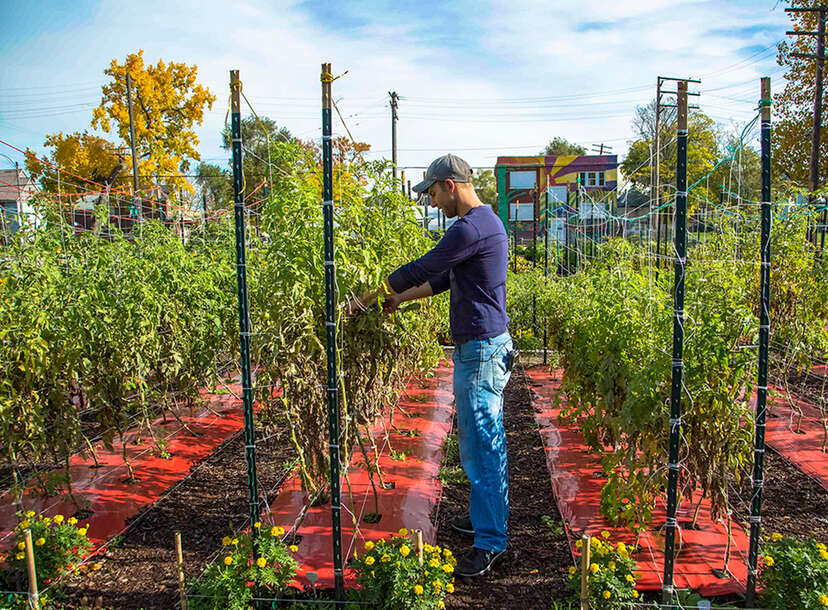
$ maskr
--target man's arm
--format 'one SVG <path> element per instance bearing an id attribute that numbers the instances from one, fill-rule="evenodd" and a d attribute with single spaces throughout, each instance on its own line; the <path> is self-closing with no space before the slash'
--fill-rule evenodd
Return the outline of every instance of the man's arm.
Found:
<path id="1" fill-rule="evenodd" d="M 383 305 L 383 309 L 385 313 L 393 313 L 401 304 L 405 302 L 429 297 L 435 295 L 430 283 L 428 281 L 418 286 L 412 287 L 401 293 L 395 293 L 387 295 Z"/>

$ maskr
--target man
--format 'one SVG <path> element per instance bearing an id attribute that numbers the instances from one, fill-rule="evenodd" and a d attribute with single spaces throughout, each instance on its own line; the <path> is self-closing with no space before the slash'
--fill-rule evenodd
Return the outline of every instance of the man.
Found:
<path id="1" fill-rule="evenodd" d="M 432 161 L 422 182 L 413 187 L 415 192 L 428 194 L 431 206 L 440 209 L 447 218 L 459 217 L 435 247 L 425 255 L 395 270 L 386 280 L 384 311 L 391 313 L 403 302 L 432 296 L 450 289 L 450 326 L 454 344 L 454 388 L 461 462 L 471 484 L 469 515 L 455 518 L 450 524 L 455 530 L 474 536 L 474 548 L 457 562 L 456 573 L 462 576 L 477 576 L 487 572 L 507 548 L 508 480 L 505 432 L 503 426 L 503 390 L 511 374 L 512 342 L 507 330 L 509 319 L 506 313 L 506 284 L 508 253 L 508 240 L 502 223 L 490 208 L 480 201 L 471 182 L 472 169 L 462 158 L 449 154 Z M 383 291 L 368 292 L 349 305 L 350 312 L 376 299 Z"/>

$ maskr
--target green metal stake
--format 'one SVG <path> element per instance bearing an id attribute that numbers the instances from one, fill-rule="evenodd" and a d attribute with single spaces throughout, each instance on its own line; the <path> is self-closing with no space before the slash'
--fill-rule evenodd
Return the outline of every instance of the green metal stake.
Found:
<path id="1" fill-rule="evenodd" d="M 758 559 L 759 539 L 761 528 L 761 506 L 764 470 L 766 405 L 768 374 L 768 348 L 770 325 L 769 307 L 771 256 L 771 244 L 770 240 L 771 220 L 771 85 L 769 76 L 761 79 L 761 144 L 762 188 L 761 217 L 760 315 L 758 375 L 755 430 L 754 469 L 752 483 L 753 491 L 751 507 L 748 576 L 746 598 L 747 607 L 754 607 L 756 588 L 756 567 Z"/>
<path id="2" fill-rule="evenodd" d="M 336 342 L 336 303 L 337 299 L 334 254 L 334 221 L 333 206 L 331 95 L 331 84 L 333 80 L 330 63 L 323 63 L 321 74 L 322 89 L 323 167 L 323 189 L 322 193 L 324 236 L 326 307 L 327 396 L 328 400 L 329 435 L 329 453 L 331 476 L 331 510 L 334 572 L 336 602 L 345 601 L 341 535 L 341 521 L 339 423 L 338 384 Z"/>
<path id="3" fill-rule="evenodd" d="M 240 125 L 240 104 L 241 84 L 238 70 L 230 70 L 231 104 L 231 134 L 233 163 L 234 207 L 239 321 L 241 369 L 243 396 L 245 451 L 247 464 L 249 500 L 249 514 L 252 536 L 257 537 L 257 528 L 252 526 L 259 520 L 259 505 L 257 487 L 255 439 L 249 341 L 249 318 L 247 294 L 244 207 L 242 160 L 242 145 Z M 257 555 L 255 543 L 253 549 L 255 561 Z"/>
<path id="4" fill-rule="evenodd" d="M 677 489 L 679 470 L 679 447 L 681 428 L 681 397 L 683 378 L 683 350 L 685 314 L 684 309 L 685 271 L 686 266 L 687 160 L 687 81 L 678 81 L 677 123 L 676 212 L 675 239 L 676 258 L 674 263 L 675 279 L 671 401 L 667 499 L 667 506 L 665 530 L 665 552 L 663 586 L 662 584 L 663 604 L 673 604 L 674 551 L 677 503 Z"/>

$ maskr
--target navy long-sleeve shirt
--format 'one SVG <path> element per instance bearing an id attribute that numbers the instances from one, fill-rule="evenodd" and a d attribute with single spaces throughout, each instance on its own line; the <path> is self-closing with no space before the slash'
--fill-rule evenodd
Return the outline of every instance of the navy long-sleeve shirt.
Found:
<path id="1" fill-rule="evenodd" d="M 506 332 L 509 321 L 506 311 L 506 284 L 508 257 L 508 241 L 502 222 L 488 206 L 482 205 L 472 208 L 451 226 L 435 247 L 423 256 L 395 270 L 388 278 L 391 287 L 397 294 L 428 281 L 435 295 L 450 289 L 450 325 L 453 341 L 457 343 L 494 337 Z"/>

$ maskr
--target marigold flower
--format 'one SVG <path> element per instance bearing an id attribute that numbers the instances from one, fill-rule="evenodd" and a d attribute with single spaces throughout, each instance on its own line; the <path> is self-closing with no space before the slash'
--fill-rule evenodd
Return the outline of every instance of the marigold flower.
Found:
<path id="1" fill-rule="evenodd" d="M 290 545 L 289 548 L 290 551 L 294 553 L 298 552 L 298 546 L 296 545 Z"/>
<path id="2" fill-rule="evenodd" d="M 605 539 L 609 539 L 610 535 L 610 532 L 606 530 L 602 530 L 604 531 L 601 531 L 601 536 Z"/>
<path id="3" fill-rule="evenodd" d="M 828 607 L 828 595 L 824 594 L 822 594 L 818 597 L 818 601 L 823 607 Z"/>
<path id="4" fill-rule="evenodd" d="M 627 582 L 632 583 L 634 583 L 634 579 L 632 575 L 631 574 L 627 574 L 626 577 Z"/>
<path id="5" fill-rule="evenodd" d="M 21 521 L 19 525 L 21 529 L 26 529 L 30 527 L 30 522 L 27 518 L 26 520 Z"/>
<path id="6" fill-rule="evenodd" d="M 821 558 L 824 559 L 828 560 L 828 551 L 824 550 L 820 550 L 819 553 Z"/>
<path id="7" fill-rule="evenodd" d="M 579 540 L 577 540 L 575 544 L 576 548 L 581 549 L 583 546 L 583 542 L 580 538 Z"/>
<path id="8" fill-rule="evenodd" d="M 627 551 L 627 547 L 626 546 L 623 542 L 619 542 L 617 545 L 617 549 L 619 553 L 625 552 Z"/>
<path id="9" fill-rule="evenodd" d="M 371 564 L 372 566 L 375 562 L 375 558 L 373 556 L 369 556 L 365 559 L 365 563 L 370 566 Z"/>
<path id="10" fill-rule="evenodd" d="M 590 570 L 593 574 L 597 574 L 598 573 L 600 569 L 598 565 L 599 564 L 593 563 L 590 566 Z"/>
<path id="11" fill-rule="evenodd" d="M 239 538 L 233 538 L 231 542 L 232 545 L 237 546 L 239 542 L 238 539 Z"/>
<path id="12" fill-rule="evenodd" d="M 233 563 L 233 559 L 232 556 L 228 555 L 224 557 L 224 561 L 223 559 L 225 565 L 229 566 Z"/>
<path id="13" fill-rule="evenodd" d="M 260 568 L 265 568 L 267 564 L 267 560 L 263 557 L 259 557 L 256 561 L 256 565 Z"/>
<path id="14" fill-rule="evenodd" d="M 445 604 L 441 599 L 438 603 L 438 609 L 442 610 L 443 609 L 445 608 Z"/>
<path id="15" fill-rule="evenodd" d="M 47 517 L 43 518 L 42 518 L 43 522 L 47 525 L 49 525 L 51 522 L 51 518 Z M 42 517 L 42 515 L 40 516 Z"/>
<path id="16" fill-rule="evenodd" d="M 452 555 L 452 553 L 450 549 L 447 548 L 443 550 L 443 555 L 446 557 L 451 557 Z"/>
<path id="17" fill-rule="evenodd" d="M 380 560 L 384 563 L 389 562 L 391 558 L 390 557 L 388 554 L 383 554 Z"/>
<path id="18" fill-rule="evenodd" d="M 611 595 L 610 591 L 606 590 L 604 590 L 602 594 L 603 598 L 606 599 L 610 599 Z"/>
<path id="19" fill-rule="evenodd" d="M 375 548 L 375 544 L 371 541 L 370 540 L 365 543 L 364 548 L 366 551 L 370 551 L 374 549 Z"/>
<path id="20" fill-rule="evenodd" d="M 827 548 L 826 545 L 822 543 L 818 543 L 817 542 L 816 547 L 818 550 L 828 550 L 828 546 Z"/>
<path id="21" fill-rule="evenodd" d="M 61 524 L 64 520 L 64 516 L 60 514 L 59 514 L 54 517 L 54 522 L 57 524 Z"/>
<path id="22" fill-rule="evenodd" d="M 406 545 L 404 543 L 404 545 L 400 547 L 399 551 L 400 553 L 403 557 L 407 557 L 410 553 L 410 548 Z"/>
<path id="23" fill-rule="evenodd" d="M 447 593 L 454 593 L 454 586 L 452 583 L 448 583 L 445 588 Z"/>
<path id="24" fill-rule="evenodd" d="M 570 575 L 574 575 L 577 571 L 577 570 L 574 566 L 570 566 L 569 569 L 569 573 Z"/>
<path id="25" fill-rule="evenodd" d="M 440 591 L 442 587 L 442 583 L 439 581 L 433 581 L 433 583 L 432 583 L 436 593 Z"/>
<path id="26" fill-rule="evenodd" d="M 24 550 L 25 548 L 25 542 L 22 541 L 17 544 L 18 551 L 19 550 Z"/>
<path id="27" fill-rule="evenodd" d="M 41 537 L 35 541 L 35 545 L 38 546 L 43 546 L 45 543 L 45 538 Z"/>
<path id="28" fill-rule="evenodd" d="M 17 560 L 21 560 L 24 559 L 25 555 L 26 554 L 22 552 L 18 552 L 15 556 Z"/>
<path id="29" fill-rule="evenodd" d="M 424 591 L 422 586 L 418 584 L 419 585 L 415 585 L 413 590 L 416 595 L 422 595 Z"/>
<path id="30" fill-rule="evenodd" d="M 778 541 L 782 540 L 783 537 L 781 533 L 773 533 L 771 536 L 771 540 L 774 541 Z"/>
<path id="31" fill-rule="evenodd" d="M 35 511 L 30 511 L 32 510 L 25 512 L 26 517 L 30 519 L 36 515 Z"/>
<path id="32" fill-rule="evenodd" d="M 454 567 L 448 564 L 444 564 L 441 569 L 446 573 L 449 574 L 454 572 Z"/>
<path id="33" fill-rule="evenodd" d="M 75 517 L 71 517 L 68 519 L 68 523 L 71 525 L 75 525 L 78 521 Z"/>
<path id="34" fill-rule="evenodd" d="M 765 556 L 764 561 L 765 565 L 769 567 L 773 566 L 775 562 L 772 556 Z"/>
<path id="35" fill-rule="evenodd" d="M 609 569 L 613 572 L 616 568 L 616 564 L 614 561 L 610 561 L 608 564 Z"/>
<path id="36" fill-rule="evenodd" d="M 271 528 L 270 532 L 271 536 L 276 537 L 282 536 L 285 532 L 284 528 L 277 526 L 275 526 Z"/>
<path id="37" fill-rule="evenodd" d="M 633 590 L 632 594 L 635 599 L 636 597 L 636 600 L 639 596 L 639 594 L 637 590 Z"/>
<path id="38" fill-rule="evenodd" d="M 398 532 L 399 535 L 404 537 L 409 535 L 409 531 L 405 528 L 401 528 Z"/>
<path id="39" fill-rule="evenodd" d="M 87 533 L 87 528 L 80 528 L 79 527 L 78 532 L 81 536 L 85 536 Z"/>
<path id="40" fill-rule="evenodd" d="M 254 528 L 259 529 L 261 528 L 261 522 L 257 521 L 254 524 Z"/>
<path id="41" fill-rule="evenodd" d="M 229 536 L 225 536 L 222 540 L 222 545 L 227 546 L 228 546 L 231 544 L 231 540 L 232 540 Z"/>

